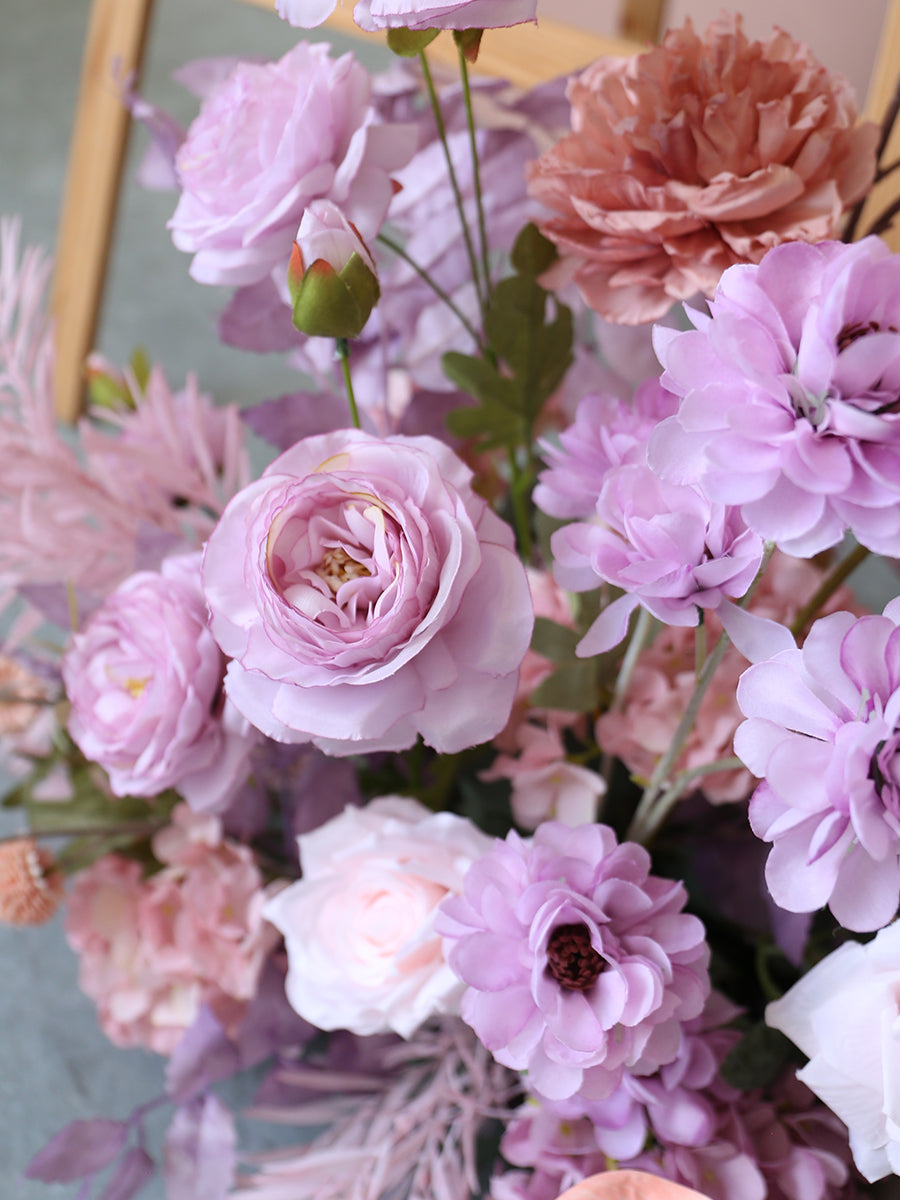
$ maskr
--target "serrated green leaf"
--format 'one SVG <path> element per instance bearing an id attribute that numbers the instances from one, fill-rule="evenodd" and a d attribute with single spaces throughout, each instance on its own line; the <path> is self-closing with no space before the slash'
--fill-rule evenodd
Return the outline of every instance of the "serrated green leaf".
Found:
<path id="1" fill-rule="evenodd" d="M 571 663 L 575 658 L 575 647 L 579 639 L 579 634 L 574 630 L 542 617 L 536 617 L 531 644 L 532 650 L 559 665 Z"/>
<path id="2" fill-rule="evenodd" d="M 429 29 L 417 31 L 405 28 L 392 28 L 387 31 L 387 46 L 395 54 L 401 57 L 417 57 L 440 33 L 440 29 Z"/>
<path id="3" fill-rule="evenodd" d="M 520 232 L 515 241 L 511 255 L 512 265 L 519 274 L 530 276 L 534 278 L 544 273 L 558 257 L 557 247 L 539 232 L 534 223 L 529 223 Z"/>
<path id="4" fill-rule="evenodd" d="M 444 354 L 442 358 L 442 364 L 445 375 L 462 391 L 485 403 L 494 402 L 512 411 L 517 411 L 516 385 L 512 380 L 501 375 L 495 366 L 484 359 L 452 351 Z"/>
<path id="5" fill-rule="evenodd" d="M 513 372 L 517 409 L 531 421 L 545 401 L 559 385 L 572 361 L 573 322 L 570 310 L 561 304 L 556 306 L 554 319 L 547 323 L 548 293 L 531 278 L 520 275 L 503 280 L 496 288 L 485 321 L 485 334 L 493 350 Z"/>
<path id="6" fill-rule="evenodd" d="M 753 1025 L 726 1057 L 720 1068 L 721 1077 L 732 1086 L 744 1090 L 751 1090 L 769 1085 L 780 1075 L 791 1062 L 797 1060 L 797 1051 L 791 1042 L 779 1032 L 761 1022 Z"/>

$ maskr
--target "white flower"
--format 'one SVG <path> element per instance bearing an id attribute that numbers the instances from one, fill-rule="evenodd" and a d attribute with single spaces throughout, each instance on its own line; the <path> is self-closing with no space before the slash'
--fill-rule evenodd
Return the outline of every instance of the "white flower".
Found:
<path id="1" fill-rule="evenodd" d="M 863 1176 L 871 1183 L 891 1173 L 900 1174 L 900 922 L 894 922 L 865 945 L 848 941 L 819 963 L 779 1000 L 767 1006 L 766 1023 L 788 1036 L 811 1060 L 797 1075 L 848 1126 L 854 1159 Z"/>
<path id="2" fill-rule="evenodd" d="M 463 818 L 444 812 L 435 814 L 412 799 L 385 796 L 360 809 L 352 807 L 299 840 L 303 878 L 270 901 L 263 913 L 285 936 L 289 965 L 285 991 L 290 1004 L 302 1017 L 322 1030 L 347 1029 L 363 1036 L 392 1030 L 408 1038 L 426 1018 L 439 1013 L 456 1013 L 463 986 L 444 960 L 441 940 L 433 931 L 436 908 L 448 894 L 459 894 L 467 867 L 491 846 L 492 840 Z"/>

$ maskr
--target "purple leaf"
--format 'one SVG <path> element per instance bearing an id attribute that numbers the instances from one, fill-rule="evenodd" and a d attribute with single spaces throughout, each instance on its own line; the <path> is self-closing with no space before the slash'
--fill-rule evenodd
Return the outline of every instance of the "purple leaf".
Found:
<path id="1" fill-rule="evenodd" d="M 227 1037 L 220 1023 L 206 1006 L 202 1006 L 195 1020 L 179 1041 L 167 1065 L 166 1074 L 167 1091 L 176 1103 L 184 1104 L 198 1093 L 206 1090 L 210 1084 L 229 1077 L 241 1068 L 237 1048 Z"/>
<path id="2" fill-rule="evenodd" d="M 124 1156 L 100 1196 L 97 1200 L 131 1200 L 154 1176 L 156 1169 L 153 1159 L 141 1148 L 135 1147 Z"/>
<path id="3" fill-rule="evenodd" d="M 302 339 L 292 322 L 290 308 L 281 297 L 271 279 L 267 278 L 259 282 L 238 288 L 218 320 L 218 335 L 225 344 L 257 353 L 279 353 L 295 349 Z"/>
<path id="4" fill-rule="evenodd" d="M 98 1118 L 72 1121 L 56 1134 L 51 1140 L 27 1165 L 24 1173 L 27 1178 L 50 1182 L 71 1182 L 95 1173 L 110 1163 L 123 1150 L 128 1134 L 128 1124 L 117 1121 Z"/>
<path id="5" fill-rule="evenodd" d="M 331 431 L 346 424 L 345 407 L 332 395 L 297 392 L 265 401 L 241 413 L 242 418 L 253 432 L 280 450 L 286 450 L 302 438 Z"/>
<path id="6" fill-rule="evenodd" d="M 212 1095 L 197 1099 L 177 1110 L 166 1136 L 163 1170 L 168 1200 L 224 1200 L 233 1180 L 236 1137 L 231 1113 Z"/>

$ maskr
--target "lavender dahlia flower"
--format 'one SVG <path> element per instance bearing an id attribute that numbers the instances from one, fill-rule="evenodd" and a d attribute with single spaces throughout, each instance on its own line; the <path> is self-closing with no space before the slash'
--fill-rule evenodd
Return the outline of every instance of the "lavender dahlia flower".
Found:
<path id="1" fill-rule="evenodd" d="M 325 752 L 339 755 L 408 748 L 419 734 L 436 749 L 449 754 L 490 739 L 505 726 L 515 697 L 519 668 L 529 644 L 534 619 L 529 587 L 509 529 L 471 488 L 471 471 L 443 444 L 428 436 L 377 438 L 357 430 L 342 430 L 301 440 L 231 501 L 207 544 L 202 576 L 215 639 L 230 658 L 225 690 L 246 719 L 268 736 L 283 742 L 312 742 Z"/>
<path id="2" fill-rule="evenodd" d="M 649 853 L 634 843 L 617 844 L 613 831 L 604 825 L 586 825 L 573 829 L 558 823 L 544 823 L 529 842 L 512 832 L 472 865 L 465 878 L 463 895 L 443 902 L 436 927 L 445 936 L 449 964 L 467 985 L 462 1001 L 462 1015 L 501 1064 L 529 1073 L 529 1087 L 552 1100 L 577 1094 L 602 1100 L 618 1086 L 626 1069 L 646 1075 L 677 1058 L 682 1042 L 682 1023 L 700 1014 L 709 990 L 708 953 L 701 921 L 681 911 L 687 898 L 683 885 L 650 875 Z"/>
<path id="3" fill-rule="evenodd" d="M 894 558 L 900 554 L 900 260 L 877 237 L 853 244 L 783 245 L 771 250 L 758 266 L 736 266 L 724 272 L 711 307 L 712 317 L 691 313 L 695 331 L 656 330 L 656 350 L 665 368 L 663 384 L 682 398 L 677 415 L 660 426 L 650 440 L 650 461 L 665 477 L 682 482 L 698 479 L 706 494 L 717 503 L 739 505 L 749 527 L 798 557 L 809 557 L 838 542 L 848 528 L 865 547 Z"/>
<path id="4" fill-rule="evenodd" d="M 793 912 L 811 912 L 827 903 L 842 926 L 859 931 L 873 931 L 895 918 L 900 893 L 900 600 L 893 600 L 883 614 L 857 618 L 846 612 L 834 613 L 815 622 L 802 649 L 786 650 L 749 668 L 741 678 L 736 698 L 747 720 L 736 730 L 735 751 L 753 773 L 764 778 L 751 799 L 749 819 L 756 835 L 773 844 L 766 866 L 766 882 L 776 903 Z"/>

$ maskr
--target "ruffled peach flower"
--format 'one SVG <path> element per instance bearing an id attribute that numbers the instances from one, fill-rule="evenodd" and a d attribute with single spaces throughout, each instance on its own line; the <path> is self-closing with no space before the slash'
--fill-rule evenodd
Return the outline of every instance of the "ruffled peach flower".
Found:
<path id="1" fill-rule="evenodd" d="M 785 241 L 815 242 L 836 236 L 843 211 L 865 193 L 873 178 L 877 129 L 872 123 L 857 124 L 858 110 L 851 87 L 842 77 L 831 75 L 804 46 L 779 29 L 766 41 L 749 41 L 738 17 L 721 18 L 701 38 L 689 23 L 667 34 L 662 45 L 630 59 L 603 58 L 569 83 L 573 131 L 531 166 L 530 193 L 558 214 L 542 222 L 542 231 L 557 244 L 562 258 L 547 280 L 557 287 L 573 277 L 588 304 L 607 319 L 632 325 L 660 318 L 674 302 L 701 292 L 711 295 L 722 272 L 734 263 L 759 261 L 768 249 Z"/>
<path id="2" fill-rule="evenodd" d="M 32 838 L 22 838 L 0 844 L 0 922 L 15 925 L 35 925 L 43 923 L 54 915 L 64 895 L 64 882 L 61 873 L 55 868 L 53 855 L 36 845 Z"/>

